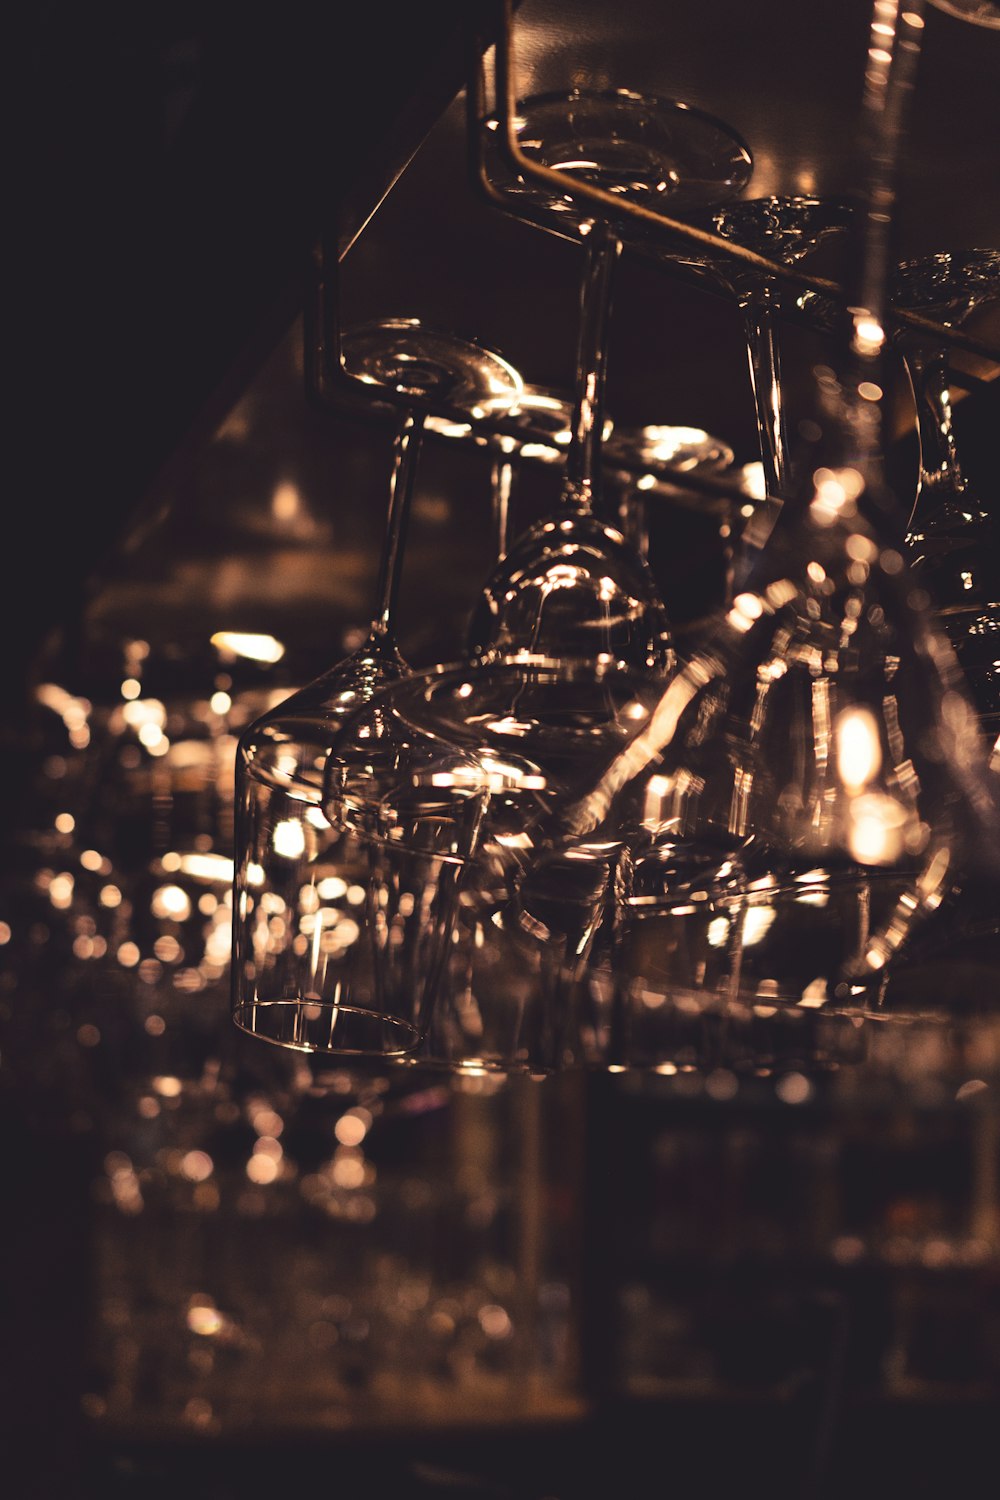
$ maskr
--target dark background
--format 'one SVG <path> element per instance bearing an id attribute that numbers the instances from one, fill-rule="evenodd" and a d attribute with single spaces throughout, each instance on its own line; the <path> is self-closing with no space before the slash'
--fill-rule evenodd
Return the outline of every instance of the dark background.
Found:
<path id="1" fill-rule="evenodd" d="M 74 6 L 61 0 L 20 10 L 8 43 L 8 236 L 15 258 L 8 280 L 11 382 L 4 637 L 13 690 L 52 623 L 74 621 L 84 585 L 178 449 L 194 454 L 253 380 L 302 307 L 309 254 L 322 224 L 335 222 L 344 245 L 353 238 L 464 82 L 472 32 L 489 32 L 494 6 L 441 0 L 416 6 L 296 4 L 249 9 L 228 3 Z M 750 192 L 858 191 L 864 178 L 853 130 L 870 9 L 866 0 L 805 6 L 782 0 L 751 9 L 723 0 L 710 14 L 635 0 L 621 7 L 525 0 L 515 26 L 522 94 L 577 83 L 635 87 L 687 100 L 727 118 L 751 144 L 757 162 Z M 462 115 L 453 111 L 350 255 L 360 310 L 417 312 L 498 344 L 533 382 L 565 385 L 570 377 L 577 249 L 502 218 L 474 198 L 455 139 Z M 930 9 L 900 179 L 894 238 L 898 256 L 1000 242 L 1000 157 L 995 146 L 995 103 L 1000 83 L 1000 36 Z M 733 312 L 675 288 L 659 271 L 636 267 L 620 276 L 620 315 L 609 395 L 625 419 L 699 421 L 733 443 L 741 458 L 754 456 Z M 977 397 L 964 452 L 975 468 L 980 434 L 991 442 L 992 391 Z M 905 402 L 893 437 L 906 441 Z"/>
<path id="2" fill-rule="evenodd" d="M 212 434 L 238 401 L 253 396 L 265 454 L 288 440 L 355 493 L 329 486 L 331 513 L 358 506 L 356 551 L 339 555 L 329 654 L 340 654 L 335 628 L 356 622 L 374 566 L 387 452 L 365 425 L 306 414 L 295 334 L 314 237 L 331 218 L 350 240 L 427 136 L 426 143 L 344 263 L 354 312 L 425 313 L 502 346 L 531 380 L 565 388 L 570 378 L 577 264 L 575 248 L 503 219 L 476 201 L 463 170 L 459 114 L 444 115 L 463 82 L 471 23 L 490 8 L 463 0 L 353 5 L 111 4 L 83 7 L 60 1 L 22 9 L 7 30 L 9 339 L 8 459 L 4 557 L 3 815 L 19 813 L 34 748 L 21 716 L 39 652 L 53 633 L 78 631 L 91 580 L 140 509 L 193 493 L 205 512 L 231 495 L 206 458 Z M 583 80 L 676 94 L 733 119 L 756 150 L 755 191 L 844 191 L 859 185 L 851 131 L 868 15 L 867 0 L 694 7 L 638 0 L 619 6 L 524 1 L 523 62 L 531 91 Z M 3 1321 L 11 1347 L 26 1352 L 2 1387 L 10 1477 L 20 1456 L 50 1453 L 41 1476 L 65 1495 L 81 1477 L 74 1437 L 86 1248 L 85 1164 L 6 1094 L 3 1121 L 8 1160 Z M 814 1392 L 803 1407 L 636 1405 L 589 1432 L 556 1432 L 484 1448 L 480 1439 L 401 1439 L 396 1450 L 340 1447 L 344 1493 L 360 1496 L 379 1486 L 420 1494 L 413 1456 L 501 1476 L 522 1493 L 605 1494 L 621 1477 L 614 1445 L 623 1445 L 633 1485 L 667 1433 L 684 1448 L 674 1478 L 692 1487 L 713 1479 L 727 1487 L 784 1445 L 777 1469 L 789 1495 L 803 1475 L 791 1472 L 818 1420 Z M 895 230 L 899 254 L 1000 242 L 1000 155 L 996 143 L 1000 38 L 931 11 Z M 620 280 L 610 403 L 623 420 L 700 422 L 732 443 L 741 462 L 754 457 L 738 324 L 731 308 L 675 289 L 655 267 L 628 263 Z M 891 1484 L 914 1495 L 936 1493 L 979 1470 L 990 1413 L 975 1401 L 932 1407 L 930 1425 L 918 1407 L 857 1410 L 837 1459 L 841 1493 L 878 1494 L 891 1455 Z M 305 1485 L 316 1471 L 312 1453 L 217 1451 L 200 1471 L 205 1497 L 262 1494 L 291 1477 Z M 129 1452 L 97 1457 L 91 1494 L 165 1496 L 192 1480 L 186 1452 Z M 996 493 L 996 386 L 962 403 L 963 458 L 991 503 Z M 432 573 L 439 546 L 430 530 L 414 535 L 420 563 L 407 617 L 415 630 L 435 588 L 446 589 L 439 623 L 451 622 L 462 605 L 464 535 L 445 584 Z M 903 480 L 914 472 L 912 423 L 901 386 L 891 460 Z M 791 348 L 789 398 L 804 399 L 812 344 Z M 594 1159 L 593 1200 L 603 1212 L 616 1183 L 614 1159 Z M 450 511 L 449 523 L 485 522 L 484 496 L 474 512 Z M 428 481 L 441 486 L 455 473 L 442 456 Z"/>
<path id="3" fill-rule="evenodd" d="M 8 489 L 4 636 L 15 675 L 55 621 L 70 621 L 80 604 L 80 589 L 173 450 L 218 422 L 299 308 L 310 249 L 321 226 L 335 215 L 346 233 L 366 216 L 463 79 L 466 28 L 486 7 L 433 2 L 410 7 L 379 3 L 347 8 L 297 4 L 252 8 L 229 4 L 41 4 L 20 10 L 8 48 L 8 229 L 15 260 L 8 282 L 14 466 Z"/>

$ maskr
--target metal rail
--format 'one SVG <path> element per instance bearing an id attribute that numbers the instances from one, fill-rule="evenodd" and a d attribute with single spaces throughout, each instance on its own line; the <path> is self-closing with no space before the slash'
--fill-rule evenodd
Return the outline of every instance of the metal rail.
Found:
<path id="1" fill-rule="evenodd" d="M 525 214 L 515 198 L 495 186 L 488 174 L 485 147 L 489 120 L 508 167 L 514 174 L 591 205 L 603 214 L 636 219 L 647 237 L 686 242 L 805 292 L 817 293 L 826 303 L 847 310 L 846 294 L 840 283 L 776 262 L 731 240 L 616 195 L 528 157 L 517 140 L 517 84 L 513 26 L 513 0 L 498 0 L 499 20 L 492 40 L 471 36 L 466 102 L 468 159 L 474 185 L 487 201 L 508 215 L 578 244 L 579 236 Z M 354 408 L 360 415 L 396 410 L 405 405 L 462 424 L 472 437 L 509 436 L 519 444 L 534 443 L 557 449 L 550 432 L 528 430 L 523 423 L 494 413 L 478 419 L 438 398 L 424 401 L 407 391 L 405 397 L 387 388 L 376 388 L 351 373 L 345 361 L 340 298 L 340 264 L 357 235 L 345 246 L 332 226 L 313 248 L 312 289 L 305 308 L 305 369 L 307 394 L 319 405 Z M 683 469 L 664 461 L 632 460 L 619 451 L 610 466 L 620 472 L 652 476 L 660 484 L 724 504 L 745 503 L 751 498 L 740 482 L 716 472 Z M 909 310 L 893 309 L 886 321 L 924 331 L 940 343 L 969 353 L 1000 368 L 1000 348 Z M 671 264 L 648 248 L 658 265 L 710 294 L 725 295 L 696 265 Z M 483 56 L 489 44 L 494 46 L 495 108 L 489 109 Z M 828 331 L 809 312 L 797 304 L 779 311 L 783 316 Z M 986 378 L 955 370 L 954 382 L 971 390 L 990 382 Z"/>
<path id="2" fill-rule="evenodd" d="M 489 120 L 497 123 L 496 136 L 507 167 L 517 176 L 594 207 L 605 217 L 610 213 L 617 222 L 631 218 L 647 233 L 665 240 L 683 240 L 712 254 L 750 267 L 769 278 L 820 295 L 847 312 L 847 295 L 840 283 L 776 262 L 732 240 L 609 192 L 567 172 L 544 165 L 524 152 L 517 138 L 518 91 L 515 54 L 512 0 L 498 0 L 500 14 L 495 47 L 495 106 L 489 110 L 481 51 L 477 50 L 468 82 L 468 132 L 474 183 L 489 202 L 511 216 L 524 219 L 513 198 L 497 188 L 488 175 L 485 145 Z M 886 313 L 889 323 L 925 332 L 941 344 L 963 350 L 1000 367 L 1000 348 L 909 309 L 892 309 Z M 527 221 L 562 237 L 577 238 L 532 218 Z M 974 385 L 984 383 L 973 376 Z"/>

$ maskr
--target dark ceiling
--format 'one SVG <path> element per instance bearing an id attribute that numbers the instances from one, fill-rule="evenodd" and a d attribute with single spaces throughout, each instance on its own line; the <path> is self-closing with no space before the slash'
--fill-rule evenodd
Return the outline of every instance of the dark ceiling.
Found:
<path id="1" fill-rule="evenodd" d="M 309 254 L 323 220 L 334 215 L 350 248 L 343 265 L 344 320 L 413 315 L 500 348 L 530 382 L 566 392 L 572 376 L 579 247 L 503 215 L 476 195 L 466 166 L 463 97 L 470 37 L 493 22 L 494 6 L 459 0 L 343 7 L 285 6 L 266 14 L 232 4 L 71 7 L 63 1 L 24 14 L 14 97 L 19 119 L 15 373 L 21 396 L 13 426 L 25 459 L 10 502 L 17 576 L 31 586 L 18 602 L 7 588 L 15 662 L 28 665 L 52 625 L 72 625 L 82 611 L 140 634 L 162 608 L 197 619 L 221 609 L 230 619 L 296 629 L 335 660 L 352 625 L 365 624 L 384 509 L 390 428 L 308 405 L 303 391 L 301 318 Z M 751 7 L 729 0 L 691 6 L 652 0 L 523 0 L 513 25 L 520 94 L 582 86 L 622 86 L 682 99 L 728 120 L 750 144 L 756 164 L 749 194 L 858 192 L 865 181 L 855 135 L 870 0 L 773 0 Z M 898 186 L 893 252 L 899 257 L 1000 243 L 1000 152 L 996 131 L 1000 35 L 930 9 Z M 742 463 L 756 454 L 739 317 L 729 304 L 626 252 L 618 277 L 607 404 L 619 423 L 660 422 L 704 427 L 731 445 Z M 425 455 L 401 619 L 415 655 L 440 649 L 488 562 L 488 472 L 482 454 L 436 444 Z M 262 537 L 249 569 L 238 566 L 234 536 L 250 532 L 280 483 L 296 484 L 307 518 L 298 539 Z M 967 460 L 985 477 L 995 386 L 966 400 Z M 815 337 L 790 326 L 785 349 L 789 402 L 804 400 Z M 910 419 L 902 387 L 892 409 L 904 484 L 911 482 Z"/>

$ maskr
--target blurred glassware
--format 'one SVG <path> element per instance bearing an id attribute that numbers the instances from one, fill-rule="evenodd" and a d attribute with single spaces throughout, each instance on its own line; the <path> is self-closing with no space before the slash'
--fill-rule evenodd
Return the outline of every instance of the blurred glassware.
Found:
<path id="1" fill-rule="evenodd" d="M 233 759 L 239 729 L 316 670 L 315 626 L 339 630 L 342 599 L 316 601 L 311 586 L 331 537 L 331 525 L 312 501 L 309 436 L 300 411 L 281 400 L 285 384 L 297 389 L 294 333 L 277 349 L 260 381 L 198 446 L 179 450 L 154 481 L 112 547 L 86 578 L 30 667 L 30 785 L 11 831 L 11 978 L 32 1000 L 17 1007 L 18 1051 L 56 1118 L 93 1128 L 141 1085 L 146 1062 L 157 1072 L 147 1025 L 163 1025 L 173 1073 L 193 1080 L 220 1045 L 218 999 L 225 1005 L 231 935 Z M 337 527 L 349 595 L 351 587 L 350 519 Z"/>
<path id="2" fill-rule="evenodd" d="M 540 1096 L 482 1080 L 436 1082 L 348 1067 L 313 1070 L 294 1053 L 243 1047 L 244 1060 L 289 1060 L 284 1078 L 215 1071 L 195 1085 L 174 1089 L 166 1078 L 116 1119 L 90 1185 L 93 1208 L 94 1287 L 85 1409 L 96 1428 L 243 1435 L 261 1423 L 300 1433 L 327 1430 L 331 1421 L 369 1428 L 391 1402 L 387 1422 L 476 1419 L 489 1403 L 499 1403 L 512 1415 L 572 1398 L 575 1381 L 568 1336 L 569 1302 L 551 1298 L 569 1272 L 544 1211 L 548 1166 Z"/>
<path id="3" fill-rule="evenodd" d="M 984 28 L 1000 29 L 1000 7 L 995 0 L 928 0 L 936 9 L 946 14 Z"/>
<path id="4" fill-rule="evenodd" d="M 997 516 L 979 497 L 962 472 L 951 401 L 949 348 L 922 329 L 897 323 L 893 341 L 903 361 L 912 386 L 919 442 L 919 467 L 916 501 L 907 526 L 907 539 L 916 572 L 927 589 L 941 625 L 956 650 L 987 739 L 994 742 L 1000 729 L 1000 542 Z M 946 328 L 961 327 L 977 310 L 1000 300 L 1000 250 L 979 249 L 961 252 L 943 252 L 897 265 L 891 283 L 891 306 L 923 314 Z"/>
<path id="5" fill-rule="evenodd" d="M 915 574 L 927 590 L 938 622 L 954 648 L 982 727 L 987 764 L 995 781 L 1000 777 L 1000 544 L 998 518 L 963 474 L 952 406 L 950 349 L 921 329 L 898 324 L 893 338 L 912 385 L 919 443 L 917 496 L 906 533 Z M 958 880 L 913 944 L 906 960 L 890 979 L 890 1000 L 900 1006 L 942 1005 L 955 1014 L 980 1015 L 992 1012 L 1000 968 L 1000 882 L 988 872 L 973 871 Z M 943 252 L 897 265 L 892 282 L 892 305 L 923 314 L 947 328 L 958 327 L 1000 297 L 1000 251 L 981 249 L 961 252 Z"/>
<path id="6" fill-rule="evenodd" d="M 673 677 L 651 719 L 564 823 L 567 837 L 608 838 L 631 826 L 632 878 L 623 898 L 622 949 L 616 961 L 626 1013 L 680 996 L 699 1006 L 729 1005 L 735 1000 L 881 1015 L 887 971 L 914 928 L 942 899 L 962 868 L 994 865 L 1000 814 L 987 781 L 982 741 L 958 666 L 904 560 L 901 518 L 876 464 L 879 388 L 868 360 L 858 362 L 844 386 L 827 367 L 816 372 L 822 410 L 800 497 L 785 505 L 753 575 L 708 643 Z M 659 968 L 653 975 L 638 943 L 654 920 L 664 931 L 654 944 Z M 664 870 L 661 895 L 647 890 L 646 871 Z"/>
<path id="7" fill-rule="evenodd" d="M 694 923 L 696 940 L 679 944 L 670 930 L 658 956 L 681 954 L 681 973 L 660 975 L 654 989 L 625 961 L 614 964 L 626 1019 L 634 1006 L 662 1007 L 676 989 L 686 1004 L 724 1008 L 738 1002 L 885 1015 L 886 974 L 913 930 L 941 901 L 962 868 L 996 868 L 1000 807 L 988 778 L 978 725 L 951 647 L 934 622 L 926 593 L 912 583 L 904 553 L 904 517 L 882 474 L 880 413 L 889 227 L 907 96 L 919 56 L 923 25 L 918 7 L 887 22 L 878 6 L 873 13 L 858 144 L 868 176 L 865 204 L 850 223 L 848 311 L 839 314 L 833 345 L 836 368 L 816 367 L 817 418 L 801 431 L 808 449 L 764 551 L 719 627 L 671 680 L 650 719 L 576 808 L 560 809 L 564 845 L 627 833 L 631 860 L 664 860 L 671 868 L 662 893 L 641 915 Z M 634 889 L 626 883 L 615 908 L 626 945 Z"/>
<path id="8" fill-rule="evenodd" d="M 388 516 L 373 618 L 367 638 L 350 656 L 250 725 L 241 735 L 236 760 L 236 808 L 231 1011 L 237 1027 L 272 1043 L 307 1050 L 322 1049 L 381 1056 L 410 1049 L 422 1026 L 422 994 L 434 975 L 428 964 L 428 932 L 422 926 L 414 950 L 408 952 L 410 992 L 399 1013 L 382 1010 L 373 988 L 370 955 L 373 923 L 381 933 L 393 914 L 373 905 L 371 850 L 327 822 L 322 808 L 323 766 L 338 726 L 381 687 L 409 672 L 396 645 L 395 612 L 408 514 L 425 411 L 436 402 L 475 421 L 511 409 L 522 393 L 522 378 L 498 353 L 406 320 L 381 321 L 343 334 L 343 353 L 347 371 L 405 412 L 396 436 Z M 442 874 L 441 898 L 447 907 L 447 868 L 435 866 L 433 858 L 419 870 L 428 892 Z M 425 909 L 423 886 L 393 891 L 393 900 Z M 391 893 L 383 884 L 378 892 L 388 903 Z"/>

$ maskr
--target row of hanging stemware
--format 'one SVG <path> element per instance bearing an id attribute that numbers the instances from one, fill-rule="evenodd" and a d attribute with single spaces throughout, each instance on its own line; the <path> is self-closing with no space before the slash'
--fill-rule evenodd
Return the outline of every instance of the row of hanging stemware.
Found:
<path id="1" fill-rule="evenodd" d="M 989 778 L 987 740 L 995 712 L 996 666 L 979 641 L 997 629 L 997 593 L 970 535 L 991 522 L 967 497 L 941 416 L 947 353 L 901 340 L 919 412 L 934 408 L 944 464 L 921 421 L 921 486 L 910 516 L 888 490 L 877 459 L 881 350 L 859 351 L 854 327 L 835 325 L 833 369 L 821 368 L 806 454 L 788 453 L 776 322 L 786 290 L 699 250 L 693 268 L 742 310 L 767 497 L 777 518 L 761 550 L 735 559 L 731 597 L 690 653 L 680 652 L 642 544 L 642 525 L 625 535 L 601 491 L 617 437 L 604 412 L 612 278 L 634 224 L 511 174 L 498 152 L 491 158 L 496 186 L 517 216 L 583 244 L 575 398 L 567 405 L 534 389 L 497 353 L 398 319 L 345 334 L 344 364 L 400 414 L 380 581 L 369 638 L 352 656 L 250 726 L 239 743 L 236 790 L 233 1015 L 238 1027 L 279 1046 L 468 1071 L 546 1073 L 576 1064 L 675 1070 L 703 1045 L 755 1062 L 741 1038 L 775 1014 L 822 1060 L 839 1025 L 911 1013 L 913 994 L 892 980 L 921 931 L 943 930 L 946 948 L 962 938 L 955 892 L 995 878 L 1000 821 Z M 791 265 L 831 235 L 864 231 L 852 205 L 813 198 L 745 198 L 753 157 L 735 130 L 696 109 L 619 90 L 546 96 L 520 106 L 521 147 L 551 167 L 680 216 Z M 520 412 L 538 437 L 542 410 L 564 434 L 561 493 L 555 509 L 507 541 L 512 468 L 494 470 L 495 567 L 471 612 L 466 643 L 451 662 L 415 672 L 398 653 L 393 616 L 421 433 L 439 410 L 477 436 L 499 420 L 508 437 Z M 955 323 L 998 288 L 996 257 L 984 252 L 899 269 L 892 296 Z M 692 247 L 663 242 L 662 261 L 692 267 Z M 958 578 L 965 596 L 957 605 L 936 591 Z M 796 308 L 831 320 L 830 310 L 803 297 Z"/>

